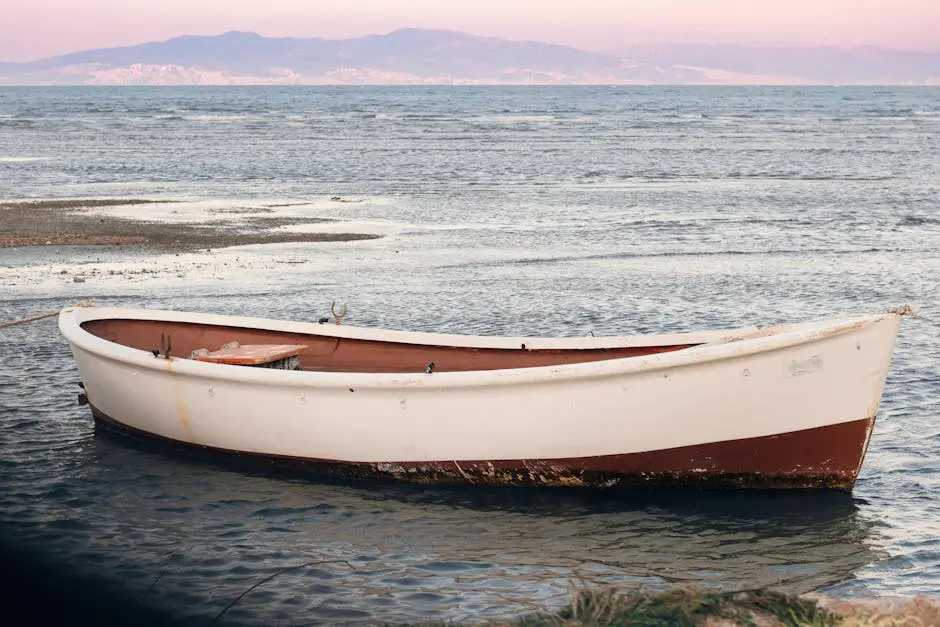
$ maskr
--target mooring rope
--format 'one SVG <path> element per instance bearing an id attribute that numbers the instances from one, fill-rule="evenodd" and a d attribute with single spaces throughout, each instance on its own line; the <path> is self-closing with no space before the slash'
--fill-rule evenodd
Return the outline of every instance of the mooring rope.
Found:
<path id="1" fill-rule="evenodd" d="M 0 329 L 24 324 L 41 320 L 56 316 L 63 310 L 59 309 L 57 310 L 51 311 L 17 320 L 0 323 Z M 98 306 L 90 302 L 80 302 L 72 306 L 75 307 L 93 307 Z"/>
<path id="2" fill-rule="evenodd" d="M 916 314 L 915 318 L 916 317 L 924 321 L 934 325 L 936 326 L 940 326 L 940 321 L 938 321 L 934 319 L 926 317 L 921 314 Z"/>

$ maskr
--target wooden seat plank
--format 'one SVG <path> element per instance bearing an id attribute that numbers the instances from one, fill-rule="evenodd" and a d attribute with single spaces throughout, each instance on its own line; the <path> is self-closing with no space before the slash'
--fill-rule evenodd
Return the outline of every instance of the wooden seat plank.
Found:
<path id="1" fill-rule="evenodd" d="M 258 344 L 254 345 L 244 345 L 234 348 L 226 348 L 200 355 L 195 355 L 194 360 L 233 365 L 257 365 L 264 364 L 295 356 L 302 350 L 306 349 L 307 345 L 280 344 L 276 345 Z"/>

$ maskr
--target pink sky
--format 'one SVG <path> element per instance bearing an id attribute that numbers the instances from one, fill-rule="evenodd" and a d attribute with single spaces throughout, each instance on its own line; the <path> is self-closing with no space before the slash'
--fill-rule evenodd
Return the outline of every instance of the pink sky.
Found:
<path id="1" fill-rule="evenodd" d="M 184 34 L 217 34 L 230 30 L 251 30 L 267 36 L 324 37 L 337 38 L 387 32 L 402 27 L 444 28 L 497 37 L 546 41 L 595 50 L 612 49 L 625 44 L 650 41 L 735 43 L 777 45 L 863 45 L 940 51 L 940 0 L 276 0 L 1 0 L 0 5 L 0 60 L 21 61 L 92 48 L 119 46 L 166 39 Z"/>

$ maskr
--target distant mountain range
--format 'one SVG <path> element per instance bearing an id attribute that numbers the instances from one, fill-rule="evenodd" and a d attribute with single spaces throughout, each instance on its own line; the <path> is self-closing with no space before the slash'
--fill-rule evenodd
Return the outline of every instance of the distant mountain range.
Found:
<path id="1" fill-rule="evenodd" d="M 90 50 L 24 63 L 0 63 L 0 85 L 129 84 L 166 85 L 207 84 L 750 84 L 797 84 L 940 85 L 940 53 L 888 50 L 870 47 L 847 49 L 827 47 L 801 48 L 768 48 L 725 45 L 672 44 L 626 46 L 614 52 L 596 53 L 548 43 L 511 41 L 443 30 L 401 29 L 387 34 L 345 39 L 299 38 L 268 38 L 251 32 L 231 32 L 216 36 L 187 36 L 135 46 Z"/>

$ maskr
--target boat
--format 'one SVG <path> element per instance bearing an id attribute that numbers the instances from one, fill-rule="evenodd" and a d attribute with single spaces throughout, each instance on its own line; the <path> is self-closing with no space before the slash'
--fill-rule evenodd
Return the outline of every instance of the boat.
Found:
<path id="1" fill-rule="evenodd" d="M 344 478 L 383 477 L 422 483 L 611 487 L 674 486 L 853 489 L 870 441 L 905 308 L 864 315 L 725 330 L 610 337 L 499 337 L 403 331 L 340 324 L 341 317 L 302 322 L 180 311 L 98 307 L 68 307 L 59 312 L 59 329 L 70 347 L 81 381 L 80 403 L 88 405 L 97 423 L 129 433 L 220 452 L 296 462 Z"/>

